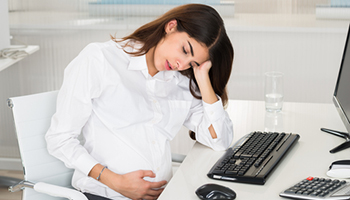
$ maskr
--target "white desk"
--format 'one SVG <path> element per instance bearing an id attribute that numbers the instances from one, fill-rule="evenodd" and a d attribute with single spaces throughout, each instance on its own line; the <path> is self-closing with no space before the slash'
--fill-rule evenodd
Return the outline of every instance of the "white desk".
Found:
<path id="1" fill-rule="evenodd" d="M 246 101 L 230 100 L 227 110 L 234 125 L 234 142 L 244 135 L 255 130 L 281 131 L 288 132 L 297 133 L 301 136 L 298 142 L 277 167 L 270 176 L 264 185 L 256 185 L 214 180 L 207 177 L 207 173 L 217 160 L 222 156 L 224 152 L 216 152 L 198 143 L 195 144 L 159 198 L 159 200 L 179 200 L 177 199 L 196 200 L 200 199 L 195 195 L 195 190 L 202 185 L 208 183 L 215 183 L 227 186 L 233 189 L 237 194 L 237 200 L 268 199 L 284 199 L 278 196 L 280 192 L 288 187 L 309 176 L 326 177 L 326 172 L 332 161 L 340 159 L 350 159 L 350 149 L 345 150 L 332 155 L 328 151 L 346 140 L 320 131 L 321 127 L 342 131 L 346 131 L 336 110 L 332 104 L 290 103 L 284 103 L 283 110 L 280 114 L 270 114 L 265 112 L 264 107 L 264 102 L 260 101 Z"/>

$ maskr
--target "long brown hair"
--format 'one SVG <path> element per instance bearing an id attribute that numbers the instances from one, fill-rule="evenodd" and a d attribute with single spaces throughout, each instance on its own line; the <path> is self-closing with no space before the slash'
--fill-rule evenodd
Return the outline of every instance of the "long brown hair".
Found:
<path id="1" fill-rule="evenodd" d="M 212 66 L 209 72 L 210 81 L 215 92 L 221 99 L 224 106 L 226 106 L 228 99 L 226 88 L 231 72 L 234 54 L 233 48 L 225 30 L 224 23 L 222 19 L 215 9 L 209 6 L 201 4 L 186 4 L 172 9 L 157 19 L 140 27 L 130 35 L 125 37 L 118 41 L 112 37 L 114 41 L 119 42 L 129 40 L 134 40 L 142 42 L 144 45 L 136 52 L 126 52 L 138 56 L 146 54 L 151 48 L 156 46 L 158 43 L 166 34 L 165 29 L 166 24 L 172 20 L 177 20 L 177 30 L 181 32 L 185 32 L 197 41 L 206 45 L 209 50 L 209 59 L 212 63 Z M 179 72 L 190 79 L 190 83 L 189 87 L 192 95 L 197 99 L 201 99 L 198 85 L 195 79 L 194 73 L 192 68 Z M 127 42 L 124 47 L 129 45 Z"/>

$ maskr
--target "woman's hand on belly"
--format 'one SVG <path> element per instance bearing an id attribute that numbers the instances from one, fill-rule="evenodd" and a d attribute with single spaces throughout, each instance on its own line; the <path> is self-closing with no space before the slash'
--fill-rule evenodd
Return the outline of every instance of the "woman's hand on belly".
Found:
<path id="1" fill-rule="evenodd" d="M 157 182 L 151 182 L 144 180 L 144 177 L 149 177 L 154 178 L 155 174 L 150 170 L 140 170 L 132 172 L 122 175 L 116 174 L 109 170 L 104 175 L 106 176 L 101 176 L 101 182 L 108 186 L 112 189 L 129 198 L 137 200 L 142 199 L 150 200 L 157 199 L 163 190 L 164 186 L 168 183 L 165 180 Z"/>

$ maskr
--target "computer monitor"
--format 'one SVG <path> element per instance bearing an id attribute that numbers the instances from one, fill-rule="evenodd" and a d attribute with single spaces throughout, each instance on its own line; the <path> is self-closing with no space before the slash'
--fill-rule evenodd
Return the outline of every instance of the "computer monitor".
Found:
<path id="1" fill-rule="evenodd" d="M 321 130 L 335 135 L 343 138 L 347 141 L 329 151 L 333 153 L 343 150 L 350 147 L 350 103 L 350 46 L 350 24 L 349 27 L 346 40 L 342 59 L 335 88 L 333 96 L 333 102 L 348 132 L 348 133 L 341 132 L 322 128 Z"/>

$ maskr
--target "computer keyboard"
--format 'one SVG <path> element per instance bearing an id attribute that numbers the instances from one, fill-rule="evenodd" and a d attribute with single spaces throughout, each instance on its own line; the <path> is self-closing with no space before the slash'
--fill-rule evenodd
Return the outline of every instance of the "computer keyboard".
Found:
<path id="1" fill-rule="evenodd" d="M 241 138 L 238 142 L 228 149 L 224 155 L 216 162 L 207 175 L 209 177 L 214 179 L 253 184 L 258 184 L 263 185 L 272 171 L 286 154 L 294 145 L 300 137 L 299 134 L 270 132 L 261 132 L 255 131 Z"/>
<path id="2" fill-rule="evenodd" d="M 350 184 L 348 181 L 335 179 L 323 178 L 313 177 L 309 177 L 305 179 L 287 189 L 280 193 L 280 196 L 293 199 L 314 200 L 341 200 L 350 199 Z"/>

